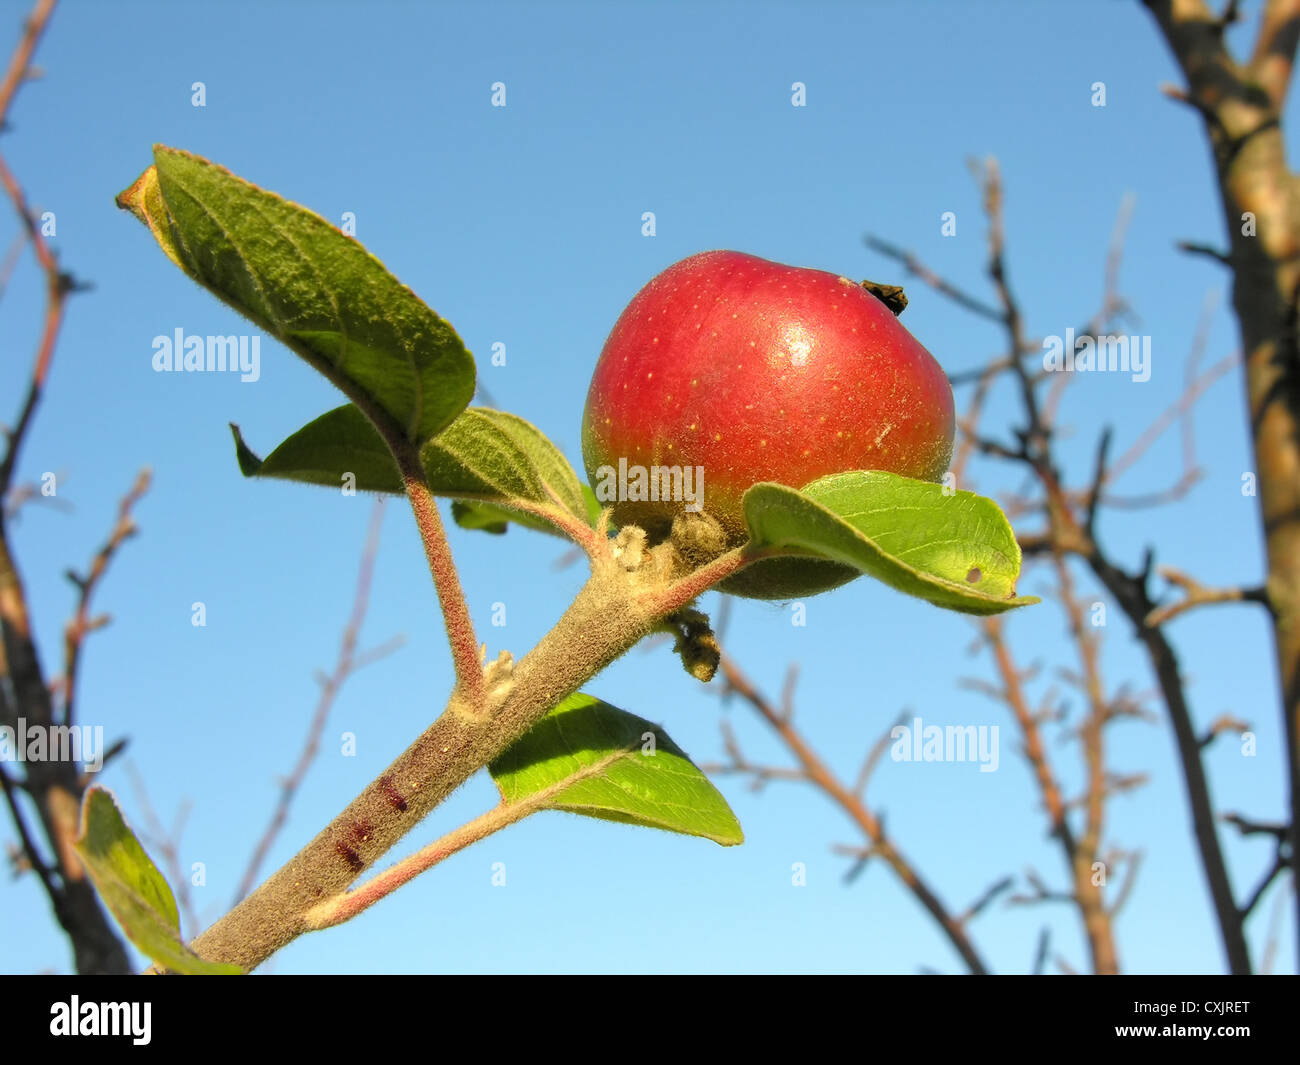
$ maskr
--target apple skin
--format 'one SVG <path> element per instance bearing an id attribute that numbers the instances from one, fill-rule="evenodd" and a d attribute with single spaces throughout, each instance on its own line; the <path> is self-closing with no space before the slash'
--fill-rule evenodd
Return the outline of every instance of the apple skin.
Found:
<path id="1" fill-rule="evenodd" d="M 748 538 L 741 499 L 751 485 L 770 480 L 797 488 L 827 474 L 855 470 L 883 470 L 918 479 L 940 481 L 951 459 L 954 427 L 953 394 L 942 368 L 881 301 L 858 284 L 830 272 L 784 265 L 735 251 L 709 251 L 671 265 L 642 288 L 616 321 L 595 367 L 583 419 L 582 448 L 587 473 L 595 486 L 601 466 L 702 466 L 704 511 L 720 523 L 731 545 Z M 767 560 L 739 572 L 722 589 L 758 598 L 789 598 L 835 587 L 859 574 L 846 566 L 808 559 Z M 683 501 L 611 501 L 615 524 L 641 526 L 653 542 L 666 537 Z"/>

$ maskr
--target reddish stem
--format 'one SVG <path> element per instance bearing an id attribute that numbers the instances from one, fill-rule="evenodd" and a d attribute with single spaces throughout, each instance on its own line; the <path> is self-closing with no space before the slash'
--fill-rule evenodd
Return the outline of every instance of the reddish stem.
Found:
<path id="1" fill-rule="evenodd" d="M 418 457 L 411 448 L 401 447 L 394 450 L 421 537 L 443 615 L 453 658 L 457 687 L 476 712 L 485 713 L 486 703 L 480 648 L 441 519 Z"/>

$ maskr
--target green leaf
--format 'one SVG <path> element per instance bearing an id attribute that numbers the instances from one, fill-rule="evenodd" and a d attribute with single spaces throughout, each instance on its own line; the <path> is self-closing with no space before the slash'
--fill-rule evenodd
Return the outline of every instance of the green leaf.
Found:
<path id="1" fill-rule="evenodd" d="M 506 803 L 533 802 L 543 809 L 557 809 L 617 822 L 640 825 L 709 839 L 726 846 L 744 842 L 740 825 L 718 790 L 658 726 L 580 692 L 563 701 L 489 767 Z"/>
<path id="2" fill-rule="evenodd" d="M 196 955 L 181 941 L 178 910 L 171 889 L 123 819 L 110 791 L 94 786 L 85 794 L 80 834 L 74 845 L 99 893 L 132 943 L 155 963 L 174 973 L 205 975 L 241 974 L 242 970 L 236 965 L 207 962 Z"/>
<path id="3" fill-rule="evenodd" d="M 853 567 L 901 591 L 943 607 L 967 613 L 987 615 L 1038 602 L 1036 597 L 1016 597 L 1015 588 L 1022 556 L 1010 523 L 995 502 L 965 490 L 946 495 L 942 486 L 878 471 L 857 471 L 824 477 L 798 491 L 772 482 L 755 485 L 743 497 L 751 537 L 759 545 L 791 548 Z"/>
<path id="4" fill-rule="evenodd" d="M 269 477 L 313 484 L 339 489 L 345 474 L 353 474 L 356 490 L 402 494 L 404 487 L 395 460 L 376 429 L 355 405 L 348 404 L 325 413 L 293 434 L 262 460 L 246 446 L 237 425 L 231 425 L 241 472 L 248 477 Z"/>
<path id="5" fill-rule="evenodd" d="M 508 530 L 508 523 L 516 520 L 517 514 L 489 504 L 475 503 L 458 500 L 452 502 L 451 510 L 453 519 L 457 525 L 465 529 L 481 531 L 494 535 L 504 535 Z M 555 531 L 553 527 L 548 531 Z"/>
<path id="6" fill-rule="evenodd" d="M 515 524 L 538 531 L 559 536 L 565 535 L 554 524 L 529 513 L 489 503 L 458 500 L 452 502 L 452 517 L 456 524 L 465 529 L 484 532 L 495 535 L 505 535 L 510 524 Z"/>
<path id="7" fill-rule="evenodd" d="M 578 478 L 561 452 L 534 426 L 513 414 L 484 408 L 469 408 L 420 451 L 430 488 L 436 495 L 470 501 L 453 507 L 453 518 L 465 527 L 504 533 L 504 522 L 512 521 L 553 534 L 558 530 L 543 514 L 564 512 L 581 523 L 590 523 L 590 509 Z M 232 426 L 240 469 L 247 476 L 272 477 L 339 488 L 345 473 L 353 474 L 357 490 L 400 494 L 404 488 L 395 462 L 377 431 L 354 405 L 349 404 L 331 411 L 301 428 L 262 460 L 247 447 L 237 427 Z M 529 510 L 516 509 L 519 504 L 529 504 Z"/>
<path id="8" fill-rule="evenodd" d="M 452 519 L 461 527 L 497 535 L 505 535 L 511 523 L 558 535 L 563 535 L 555 526 L 528 513 L 487 503 L 458 500 L 452 504 Z M 580 486 L 586 506 L 586 519 L 589 526 L 596 527 L 602 508 L 590 487 L 583 482 Z"/>
<path id="9" fill-rule="evenodd" d="M 475 387 L 474 361 L 453 328 L 389 273 L 378 259 L 321 217 L 192 154 L 158 145 L 154 150 L 154 165 L 116 200 L 147 224 L 164 252 L 193 279 L 288 346 L 374 416 L 388 422 L 392 431 L 421 444 L 450 424 L 471 400 Z"/>
<path id="10" fill-rule="evenodd" d="M 470 408 L 442 433 L 422 448 L 421 458 L 434 492 L 459 498 L 477 498 L 494 503 L 520 499 L 539 504 L 559 506 L 586 524 L 589 512 L 577 475 L 558 448 L 535 426 L 513 414 L 488 408 Z"/>
<path id="11" fill-rule="evenodd" d="M 595 528 L 604 508 L 597 498 L 589 484 L 583 482 L 580 487 L 583 495 L 587 510 L 589 524 Z"/>

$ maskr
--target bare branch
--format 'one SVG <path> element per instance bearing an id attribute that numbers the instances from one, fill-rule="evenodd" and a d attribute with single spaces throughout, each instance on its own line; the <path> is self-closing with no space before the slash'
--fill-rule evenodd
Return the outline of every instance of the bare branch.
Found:
<path id="1" fill-rule="evenodd" d="M 29 78 L 33 56 L 55 7 L 55 0 L 39 0 L 25 22 L 24 33 L 11 59 L 10 64 L 0 85 L 0 128 L 4 128 L 8 121 L 9 110 L 18 87 Z"/>
<path id="2" fill-rule="evenodd" d="M 19 835 L 22 853 L 25 858 L 27 866 L 37 874 L 47 895 L 56 908 L 63 903 L 63 893 L 59 884 L 55 882 L 55 871 L 50 868 L 44 860 L 28 828 L 16 794 L 16 785 L 10 778 L 2 763 L 0 763 L 0 786 L 3 790 L 12 818 Z"/>
<path id="3" fill-rule="evenodd" d="M 867 247 L 899 263 L 909 275 L 916 277 L 936 291 L 958 305 L 971 312 L 994 321 L 1001 322 L 1004 317 L 999 310 L 962 290 L 936 273 L 919 260 L 914 254 L 873 235 L 867 235 L 863 238 Z"/>
<path id="4" fill-rule="evenodd" d="M 255 886 L 260 868 L 287 819 L 290 806 L 317 755 L 321 736 L 338 693 L 347 679 L 366 665 L 379 660 L 402 644 L 401 638 L 390 640 L 380 648 L 358 655 L 356 651 L 357 640 L 368 609 L 370 592 L 384 510 L 384 501 L 381 497 L 374 503 L 360 566 L 350 617 L 342 635 L 339 652 L 333 671 L 322 683 L 322 689 L 299 757 L 290 775 L 281 782 L 278 801 L 269 823 L 255 848 L 231 904 L 236 906 Z"/>
<path id="5" fill-rule="evenodd" d="M 878 857 L 886 863 L 936 922 L 971 972 L 981 974 L 987 971 L 985 964 L 958 918 L 951 914 L 933 890 L 887 836 L 882 818 L 867 808 L 861 799 L 834 775 L 780 710 L 760 692 L 727 655 L 723 654 L 720 667 L 728 689 L 748 703 L 775 732 L 796 759 L 808 781 L 830 798 L 861 830 L 870 845 L 856 853 L 858 866 L 850 870 L 850 877 L 855 877 L 870 857 Z"/>
<path id="6" fill-rule="evenodd" d="M 1126 856 L 1128 860 L 1123 863 L 1125 867 L 1125 874 L 1115 898 L 1107 912 L 1111 918 L 1116 917 L 1129 899 L 1137 878 L 1139 868 L 1143 857 L 1142 852 L 1138 851 Z"/>
<path id="7" fill-rule="evenodd" d="M 1220 735 L 1226 732 L 1233 732 L 1241 735 L 1250 730 L 1251 727 L 1249 723 L 1226 714 L 1217 718 L 1202 737 L 1201 742 L 1202 747 L 1208 746 Z"/>
<path id="8" fill-rule="evenodd" d="M 1300 42 L 1300 0 L 1269 0 L 1265 8 L 1261 28 L 1249 66 L 1249 74 L 1256 83 L 1264 88 L 1274 108 L 1281 109 L 1285 100 L 1293 69 L 1297 47 Z"/>
<path id="9" fill-rule="evenodd" d="M 1210 258 L 1221 265 L 1232 267 L 1232 262 L 1230 254 L 1206 244 L 1189 241 L 1181 241 L 1176 244 L 1177 249 L 1186 254 Z"/>
<path id="10" fill-rule="evenodd" d="M 148 490 L 151 482 L 150 470 L 144 469 L 138 475 L 130 491 L 120 502 L 117 519 L 108 539 L 95 555 L 87 574 L 83 577 L 70 572 L 68 576 L 80 591 L 74 617 L 65 625 L 64 636 L 65 673 L 62 681 L 63 703 L 62 724 L 73 725 L 75 717 L 76 682 L 81 653 L 85 638 L 89 633 L 103 627 L 107 620 L 103 617 L 92 617 L 90 613 L 91 601 L 113 558 L 123 543 L 135 535 L 137 530 L 132 514 L 135 506 Z"/>
<path id="11" fill-rule="evenodd" d="M 1290 826 L 1280 822 L 1259 822 L 1234 812 L 1223 814 L 1222 820 L 1226 823 L 1233 825 L 1243 836 L 1258 835 L 1268 835 L 1283 841 L 1290 831 Z"/>
<path id="12" fill-rule="evenodd" d="M 1032 890 L 1027 893 L 1014 893 L 1008 897 L 1008 904 L 1022 906 L 1035 905 L 1043 903 L 1068 903 L 1073 904 L 1077 901 L 1073 894 L 1048 888 L 1046 884 L 1035 870 L 1026 870 L 1026 879 Z"/>
<path id="13" fill-rule="evenodd" d="M 889 746 L 893 730 L 905 721 L 908 712 L 901 713 L 882 734 L 868 752 L 853 786 L 853 794 L 859 797 L 864 797 L 866 788 L 881 758 Z"/>
<path id="14" fill-rule="evenodd" d="M 1286 906 L 1288 893 L 1294 893 L 1296 889 L 1294 870 L 1287 885 L 1290 891 L 1284 890 L 1278 892 L 1275 897 L 1275 901 L 1270 913 L 1264 945 L 1260 960 L 1259 971 L 1260 975 L 1271 975 L 1277 954 L 1282 924 L 1282 916 Z"/>
<path id="15" fill-rule="evenodd" d="M 1035 958 L 1031 970 L 1032 975 L 1042 975 L 1045 969 L 1050 952 L 1051 935 L 1050 926 L 1044 925 L 1040 932 L 1035 952 Z"/>
<path id="16" fill-rule="evenodd" d="M 758 793 L 771 781 L 806 782 L 808 778 L 805 772 L 796 768 L 771 766 L 752 762 L 745 756 L 729 723 L 724 720 L 719 724 L 729 761 L 725 763 L 703 763 L 700 768 L 710 775 L 738 775 L 750 777 L 750 790 Z"/>
<path id="17" fill-rule="evenodd" d="M 961 914 L 956 918 L 962 925 L 967 924 L 977 916 L 1001 895 L 1014 886 L 1014 877 L 1008 876 L 993 884 Z"/>
<path id="18" fill-rule="evenodd" d="M 196 932 L 201 926 L 200 917 L 196 910 L 190 888 L 191 883 L 181 861 L 181 848 L 185 825 L 192 809 L 192 803 L 187 799 L 180 804 L 170 831 L 163 826 L 151 802 L 145 782 L 133 765 L 128 762 L 126 768 L 144 823 L 142 834 L 151 851 L 161 860 L 168 880 L 174 888 L 181 913 L 188 928 Z"/>
<path id="19" fill-rule="evenodd" d="M 1249 916 L 1253 912 L 1267 890 L 1282 873 L 1291 866 L 1291 862 L 1280 845 L 1276 850 L 1273 863 L 1263 876 L 1241 909 L 1243 919 Z"/>
<path id="20" fill-rule="evenodd" d="M 1186 573 L 1169 566 L 1160 566 L 1157 571 L 1164 578 L 1184 591 L 1184 599 L 1150 611 L 1145 618 L 1145 625 L 1154 628 L 1196 607 L 1229 602 L 1254 602 L 1267 605 L 1267 591 L 1262 587 L 1243 588 L 1239 587 L 1213 588 L 1207 587 Z"/>

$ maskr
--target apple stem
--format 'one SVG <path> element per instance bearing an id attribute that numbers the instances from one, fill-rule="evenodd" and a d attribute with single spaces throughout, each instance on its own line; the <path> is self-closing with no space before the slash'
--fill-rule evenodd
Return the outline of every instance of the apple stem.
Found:
<path id="1" fill-rule="evenodd" d="M 901 286 L 885 284 L 867 280 L 860 281 L 860 286 L 883 303 L 895 317 L 899 317 L 908 304 L 908 300 Z"/>
<path id="2" fill-rule="evenodd" d="M 747 543 L 725 553 L 716 559 L 688 573 L 655 593 L 652 610 L 659 616 L 670 615 L 691 603 L 706 591 L 745 567 L 765 558 L 786 553 L 774 548 L 759 548 Z"/>

